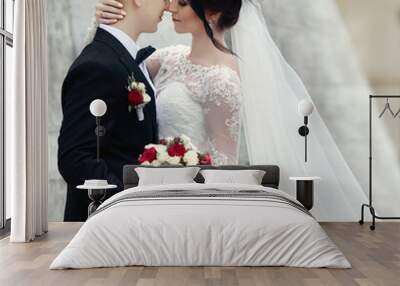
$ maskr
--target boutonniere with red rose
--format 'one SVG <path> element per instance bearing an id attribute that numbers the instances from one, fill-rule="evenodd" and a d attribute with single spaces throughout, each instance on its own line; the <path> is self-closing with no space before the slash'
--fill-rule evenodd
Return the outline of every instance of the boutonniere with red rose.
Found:
<path id="1" fill-rule="evenodd" d="M 144 115 L 143 110 L 146 104 L 147 105 L 150 101 L 151 103 L 151 98 L 146 92 L 146 88 L 145 84 L 136 81 L 132 73 L 132 76 L 129 76 L 128 81 L 128 108 L 129 112 L 130 112 L 134 109 L 135 109 L 138 117 L 139 122 L 144 120 Z"/>
<path id="2" fill-rule="evenodd" d="M 181 137 L 161 139 L 159 144 L 151 144 L 146 146 L 144 151 L 139 159 L 139 163 L 142 165 L 160 166 L 177 165 L 187 166 L 196 165 L 213 165 L 211 156 L 207 153 L 200 153 L 197 148 L 197 147 L 193 145 L 190 138 L 184 135 L 179 136 Z"/>

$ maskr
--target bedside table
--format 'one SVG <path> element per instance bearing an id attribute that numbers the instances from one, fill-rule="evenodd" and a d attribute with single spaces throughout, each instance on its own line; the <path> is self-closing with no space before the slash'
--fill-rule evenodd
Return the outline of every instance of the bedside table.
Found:
<path id="1" fill-rule="evenodd" d="M 314 198 L 314 181 L 322 179 L 319 177 L 291 177 L 288 179 L 295 181 L 296 181 L 296 197 L 298 201 L 302 203 L 304 207 L 308 210 L 310 210 L 313 208 Z"/>
<path id="2" fill-rule="evenodd" d="M 106 196 L 106 191 L 111 189 L 115 189 L 118 187 L 115 185 L 111 185 L 107 184 L 107 181 L 103 180 L 86 180 L 84 185 L 77 186 L 76 188 L 82 190 L 88 190 L 88 195 L 90 199 L 92 202 L 89 204 L 88 209 L 88 217 L 90 217 L 97 209 L 103 202 L 103 201 Z M 99 184 L 99 182 L 103 183 L 104 184 Z"/>

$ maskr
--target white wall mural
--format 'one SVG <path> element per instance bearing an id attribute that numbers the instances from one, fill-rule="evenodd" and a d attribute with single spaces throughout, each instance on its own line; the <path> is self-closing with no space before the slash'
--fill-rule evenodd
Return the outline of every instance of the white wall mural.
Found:
<path id="1" fill-rule="evenodd" d="M 263 7 L 273 37 L 287 60 L 301 76 L 320 113 L 348 164 L 366 192 L 368 187 L 368 95 L 374 91 L 368 81 L 353 46 L 352 39 L 348 33 L 348 22 L 344 21 L 335 1 L 331 0 L 314 1 L 310 0 L 264 0 Z M 60 98 L 62 82 L 70 65 L 84 47 L 88 30 L 92 21 L 96 0 L 72 1 L 48 0 L 49 24 L 49 63 L 50 67 L 49 92 L 49 219 L 53 221 L 62 221 L 65 202 L 66 186 L 57 169 L 57 138 L 62 118 Z M 399 161 L 396 149 L 396 133 L 390 131 L 394 126 L 392 122 L 385 125 L 385 121 L 376 121 L 377 155 L 384 159 L 376 161 L 376 206 L 383 211 L 385 215 L 395 215 L 400 201 L 400 191 L 394 187 L 400 183 Z M 144 45 L 151 44 L 158 48 L 177 43 L 190 44 L 190 37 L 174 35 L 171 21 L 165 17 L 170 24 L 161 25 L 158 33 L 141 37 L 139 44 Z M 320 217 L 324 220 L 355 220 L 360 210 L 355 208 L 354 214 L 343 218 L 340 213 L 333 213 Z M 339 1 L 341 10 L 348 8 L 343 2 Z M 312 116 L 309 124 L 312 131 Z M 287 191 L 293 194 L 294 184 L 292 189 Z"/>

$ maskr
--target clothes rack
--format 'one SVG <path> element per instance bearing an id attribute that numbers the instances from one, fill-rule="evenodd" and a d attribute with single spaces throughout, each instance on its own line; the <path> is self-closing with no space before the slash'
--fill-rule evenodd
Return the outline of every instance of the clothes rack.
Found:
<path id="1" fill-rule="evenodd" d="M 372 106 L 373 100 L 378 99 L 386 99 L 387 101 L 391 98 L 400 98 L 400 96 L 394 95 L 370 95 L 369 98 L 369 204 L 362 204 L 361 211 L 361 218 L 359 222 L 360 226 L 364 224 L 364 209 L 365 207 L 369 208 L 370 212 L 372 216 L 372 224 L 370 227 L 371 230 L 375 230 L 375 219 L 388 220 L 396 220 L 400 219 L 400 217 L 388 217 L 380 216 L 376 215 L 375 207 L 373 207 L 372 192 L 373 188 L 372 183 L 372 172 L 373 168 L 372 161 L 373 163 L 372 148 L 372 135 L 373 130 L 372 125 Z"/>

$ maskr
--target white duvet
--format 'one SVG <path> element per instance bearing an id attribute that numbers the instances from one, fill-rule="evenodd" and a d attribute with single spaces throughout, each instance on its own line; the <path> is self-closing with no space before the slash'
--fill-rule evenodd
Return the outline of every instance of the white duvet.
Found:
<path id="1" fill-rule="evenodd" d="M 292 206 L 272 201 L 251 198 L 187 198 L 156 198 L 119 202 L 90 217 L 68 245 L 51 264 L 50 269 L 108 267 L 140 265 L 149 266 L 280 266 L 350 268 L 350 264 L 313 217 Z M 133 188 L 119 193 L 102 204 L 99 209 L 133 192 L 180 190 L 202 190 L 209 188 L 231 191 L 246 190 L 259 190 L 278 193 L 294 201 L 296 200 L 279 190 L 258 186 L 223 184 L 184 184 Z"/>

